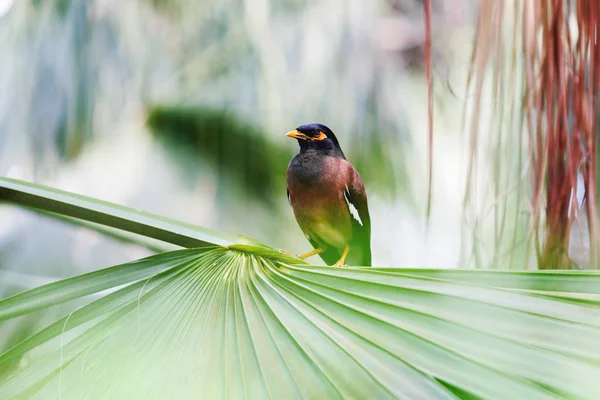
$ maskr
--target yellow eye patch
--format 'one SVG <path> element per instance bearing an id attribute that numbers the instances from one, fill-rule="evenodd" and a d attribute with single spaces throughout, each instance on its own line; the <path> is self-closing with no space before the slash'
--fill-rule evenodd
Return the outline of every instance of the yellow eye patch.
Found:
<path id="1" fill-rule="evenodd" d="M 327 139 L 327 136 L 321 131 L 320 130 L 319 135 L 318 137 L 311 138 L 314 140 L 322 140 Z"/>

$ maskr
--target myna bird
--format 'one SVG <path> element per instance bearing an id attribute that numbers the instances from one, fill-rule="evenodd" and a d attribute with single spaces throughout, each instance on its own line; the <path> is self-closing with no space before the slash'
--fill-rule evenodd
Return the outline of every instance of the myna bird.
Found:
<path id="1" fill-rule="evenodd" d="M 328 265 L 343 266 L 347 264 L 358 266 L 371 266 L 370 231 L 370 219 L 365 188 L 359 173 L 346 158 L 333 132 L 326 126 L 319 124 L 309 124 L 300 126 L 285 136 L 297 139 L 301 151 L 291 160 L 286 173 L 288 199 L 292 207 L 297 222 L 314 249 L 307 253 L 297 256 L 302 259 L 318 254 Z"/>

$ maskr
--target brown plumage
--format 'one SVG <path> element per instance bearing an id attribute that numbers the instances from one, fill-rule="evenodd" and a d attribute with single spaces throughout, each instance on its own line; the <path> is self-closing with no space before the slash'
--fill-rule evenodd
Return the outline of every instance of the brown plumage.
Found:
<path id="1" fill-rule="evenodd" d="M 318 254 L 328 264 L 342 265 L 346 262 L 351 265 L 364 266 L 371 266 L 370 235 L 370 220 L 365 189 L 359 173 L 346 159 L 333 132 L 322 124 L 311 124 L 298 127 L 295 131 L 289 132 L 288 136 L 298 139 L 300 151 L 291 161 L 287 171 L 288 197 L 298 224 L 315 250 L 300 257 Z"/>

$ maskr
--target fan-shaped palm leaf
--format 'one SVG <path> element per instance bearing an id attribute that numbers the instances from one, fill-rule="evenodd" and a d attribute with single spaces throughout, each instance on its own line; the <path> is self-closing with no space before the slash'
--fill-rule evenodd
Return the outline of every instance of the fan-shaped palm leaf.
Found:
<path id="1" fill-rule="evenodd" d="M 598 398 L 600 383 L 595 378 L 600 372 L 600 289 L 598 273 L 500 272 L 448 270 L 314 267 L 267 247 L 244 244 L 222 246 L 178 250 L 56 282 L 0 300 L 0 321 L 104 290 L 113 290 L 28 338 L 0 356 L 0 398 L 78 399 L 251 398 L 356 398 L 496 398 L 501 399 Z M 11 183 L 13 198 L 22 190 Z M 40 198 L 47 195 L 38 187 Z"/>

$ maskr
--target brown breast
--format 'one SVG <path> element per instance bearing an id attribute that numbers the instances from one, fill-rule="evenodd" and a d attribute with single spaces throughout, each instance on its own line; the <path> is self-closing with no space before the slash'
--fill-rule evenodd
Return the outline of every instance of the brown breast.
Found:
<path id="1" fill-rule="evenodd" d="M 321 245 L 327 245 L 342 249 L 352 238 L 352 230 L 351 217 L 344 198 L 344 192 L 351 169 L 350 165 L 346 160 L 332 157 L 325 157 L 317 162 L 309 162 L 304 169 L 301 164 L 304 160 L 300 160 L 300 165 L 290 166 L 287 173 L 287 183 L 290 194 L 290 200 L 297 221 L 303 231 L 307 236 Z M 314 168 L 317 163 L 318 168 Z"/>

